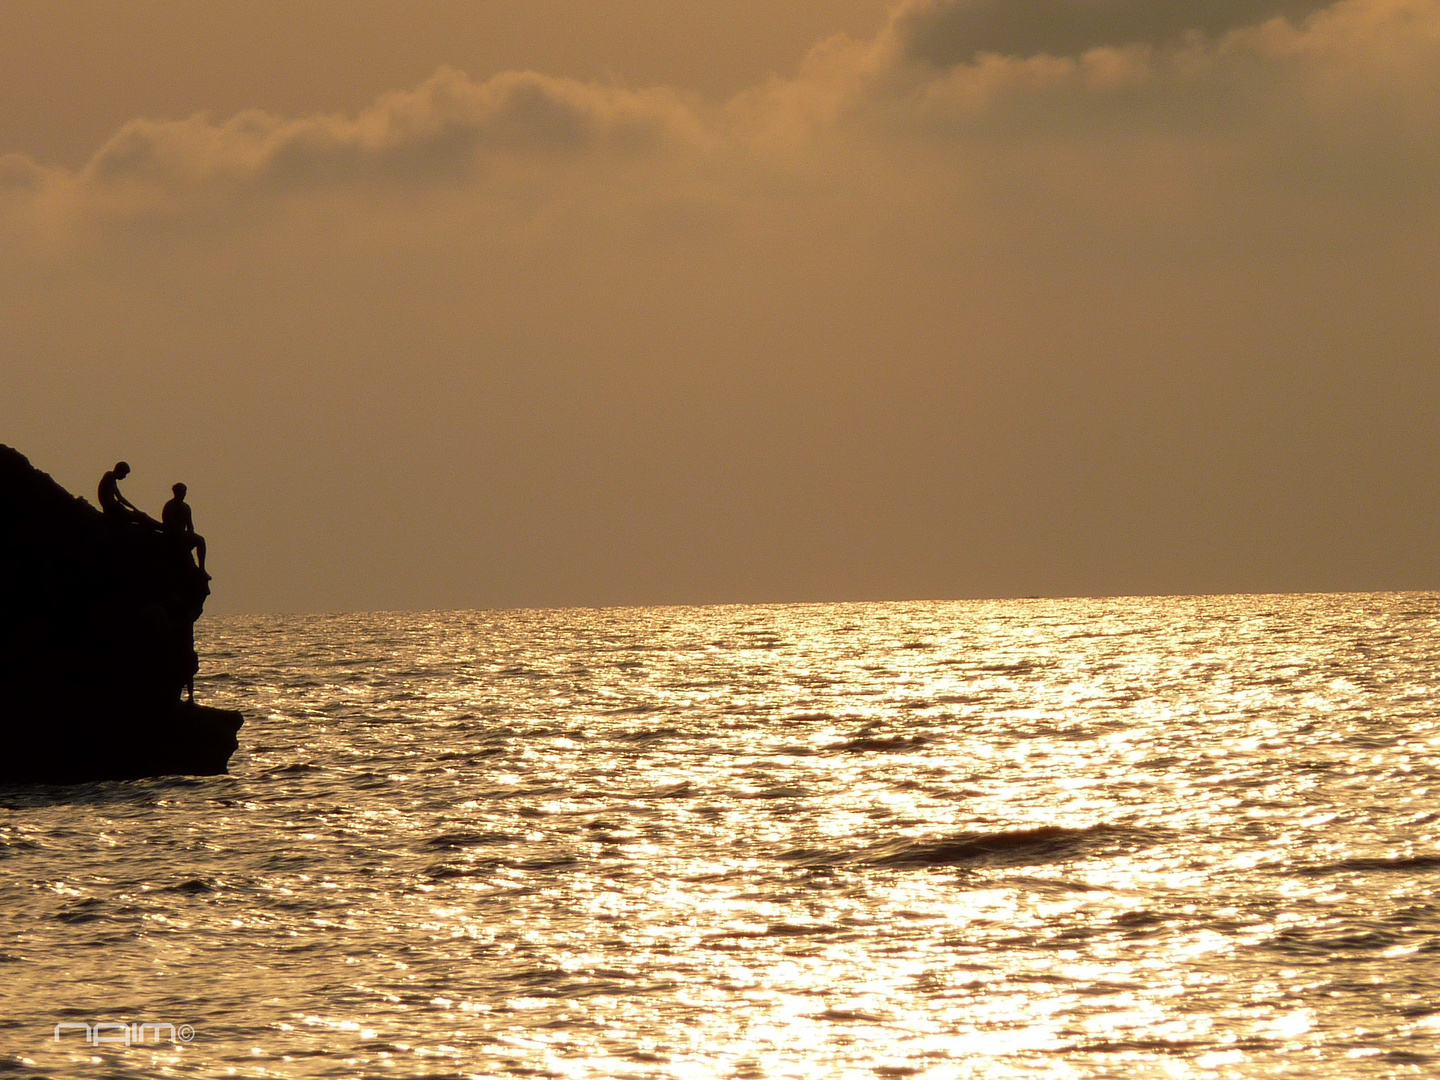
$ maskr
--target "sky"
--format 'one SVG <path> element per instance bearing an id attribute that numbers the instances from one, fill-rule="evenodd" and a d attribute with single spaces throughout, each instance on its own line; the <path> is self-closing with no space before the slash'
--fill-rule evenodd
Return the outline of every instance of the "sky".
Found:
<path id="1" fill-rule="evenodd" d="M 154 514 L 180 479 L 209 544 L 216 613 L 1440 588 L 1440 0 L 831 0 L 805 3 L 342 1 L 9 0 L 0 21 L 0 439 L 91 500 L 101 472 L 123 457 L 134 467 L 125 493 Z"/>

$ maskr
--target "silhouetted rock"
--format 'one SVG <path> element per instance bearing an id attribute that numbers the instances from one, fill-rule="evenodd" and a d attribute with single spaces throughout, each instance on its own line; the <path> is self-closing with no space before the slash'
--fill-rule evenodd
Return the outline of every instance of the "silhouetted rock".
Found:
<path id="1" fill-rule="evenodd" d="M 208 581 L 184 550 L 148 527 L 107 519 L 85 500 L 74 497 L 15 450 L 0 445 L 0 718 L 0 782 L 68 783 L 177 774 L 205 775 L 224 773 L 243 719 L 241 713 L 193 705 L 180 699 L 198 667 L 192 632 L 209 592 Z"/>

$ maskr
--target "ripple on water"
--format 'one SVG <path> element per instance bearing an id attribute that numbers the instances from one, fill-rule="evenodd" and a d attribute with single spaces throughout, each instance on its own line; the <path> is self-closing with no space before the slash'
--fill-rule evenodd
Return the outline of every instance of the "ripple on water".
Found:
<path id="1" fill-rule="evenodd" d="M 230 777 L 0 791 L 0 1073 L 20 1075 L 353 1077 L 363 1075 L 821 1076 L 1431 1076 L 1440 1064 L 1440 907 L 1432 899 L 1440 855 L 1433 672 L 1440 669 L 1440 602 L 1426 595 L 1195 598 L 225 618 L 202 622 L 203 696 L 250 715 Z M 54 1024 L 112 1021 L 191 1024 L 193 1042 L 93 1047 Z"/>

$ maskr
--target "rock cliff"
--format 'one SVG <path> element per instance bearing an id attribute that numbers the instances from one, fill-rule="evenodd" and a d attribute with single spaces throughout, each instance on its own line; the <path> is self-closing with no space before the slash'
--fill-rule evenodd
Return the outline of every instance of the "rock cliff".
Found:
<path id="1" fill-rule="evenodd" d="M 67 783 L 176 774 L 206 775 L 224 773 L 243 719 L 241 713 L 183 703 L 182 694 L 199 667 L 192 633 L 209 591 L 207 578 L 196 569 L 188 552 L 144 526 L 107 519 L 86 501 L 71 495 L 14 449 L 0 445 L 0 783 Z"/>

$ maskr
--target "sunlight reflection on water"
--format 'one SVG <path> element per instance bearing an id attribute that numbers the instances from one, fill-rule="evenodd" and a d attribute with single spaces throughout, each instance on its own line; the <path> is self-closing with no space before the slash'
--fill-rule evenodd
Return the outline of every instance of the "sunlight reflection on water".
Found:
<path id="1" fill-rule="evenodd" d="M 250 715 L 230 777 L 3 792 L 0 1074 L 346 1077 L 529 1074 L 565 1076 L 1433 1076 L 1438 1061 L 1435 756 L 1440 730 L 1432 703 L 1440 627 L 1437 597 L 1406 594 L 229 618 L 203 622 L 206 700 Z M 117 1047 L 51 1039 L 55 1022 L 104 1020 L 192 1023 L 193 1043 Z"/>

